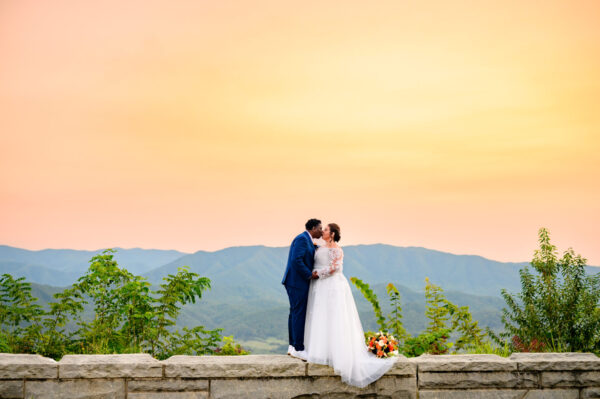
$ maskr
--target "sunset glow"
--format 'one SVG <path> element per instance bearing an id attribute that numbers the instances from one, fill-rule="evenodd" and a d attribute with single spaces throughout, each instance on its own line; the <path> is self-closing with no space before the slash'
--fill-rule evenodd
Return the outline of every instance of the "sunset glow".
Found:
<path id="1" fill-rule="evenodd" d="M 600 1 L 491 2 L 461 1 L 297 2 L 251 1 L 7 1 L 0 2 L 0 244 L 36 249 L 49 248 L 95 249 L 112 246 L 175 249 L 189 252 L 241 245 L 287 246 L 310 216 L 341 225 L 343 245 L 375 243 L 423 247 L 461 254 L 475 254 L 502 261 L 526 261 L 532 257 L 539 227 L 547 227 L 560 251 L 570 246 L 600 266 Z"/>

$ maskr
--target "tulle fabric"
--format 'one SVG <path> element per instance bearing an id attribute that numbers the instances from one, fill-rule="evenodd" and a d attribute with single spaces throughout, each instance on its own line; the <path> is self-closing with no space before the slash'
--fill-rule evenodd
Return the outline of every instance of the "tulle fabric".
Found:
<path id="1" fill-rule="evenodd" d="M 364 333 L 349 283 L 342 271 L 342 267 L 338 267 L 336 271 L 322 278 L 312 280 L 309 288 L 304 341 L 308 362 L 331 366 L 345 383 L 362 388 L 383 376 L 394 364 L 397 358 L 380 359 L 368 351 L 364 339 Z M 315 266 L 316 270 L 330 267 L 330 248 L 320 246 L 315 254 Z"/>

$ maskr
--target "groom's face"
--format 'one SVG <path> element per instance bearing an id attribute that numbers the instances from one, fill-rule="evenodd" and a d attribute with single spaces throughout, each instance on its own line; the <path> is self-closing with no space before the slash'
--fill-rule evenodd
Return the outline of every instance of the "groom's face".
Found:
<path id="1" fill-rule="evenodd" d="M 322 226 L 320 223 L 319 225 L 313 228 L 310 232 L 311 236 L 316 239 L 321 238 L 323 234 L 323 231 Z"/>

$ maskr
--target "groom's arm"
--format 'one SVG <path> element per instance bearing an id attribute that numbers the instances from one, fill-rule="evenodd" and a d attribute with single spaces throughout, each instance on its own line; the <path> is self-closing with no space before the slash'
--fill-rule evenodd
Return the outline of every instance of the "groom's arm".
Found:
<path id="1" fill-rule="evenodd" d="M 291 249 L 292 253 L 292 265 L 301 275 L 305 280 L 309 280 L 312 278 L 313 274 L 310 268 L 305 264 L 304 259 L 307 251 L 310 251 L 306 240 L 299 240 L 294 244 L 293 244 Z"/>

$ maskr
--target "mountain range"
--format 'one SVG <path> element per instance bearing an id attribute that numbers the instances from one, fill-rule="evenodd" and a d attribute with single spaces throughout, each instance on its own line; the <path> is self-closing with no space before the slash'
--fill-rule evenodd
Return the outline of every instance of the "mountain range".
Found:
<path id="1" fill-rule="evenodd" d="M 115 258 L 121 267 L 146 278 L 153 284 L 159 283 L 164 276 L 177 272 L 178 267 L 186 265 L 194 272 L 211 279 L 212 288 L 203 294 L 202 300 L 184 307 L 178 323 L 182 326 L 204 325 L 209 328 L 223 327 L 226 335 L 232 334 L 255 353 L 280 353 L 286 348 L 288 300 L 281 282 L 288 251 L 287 247 L 247 246 L 228 248 L 214 252 L 200 251 L 190 254 L 169 250 L 116 248 Z M 443 288 L 448 298 L 458 305 L 468 305 L 475 319 L 496 330 L 501 328 L 500 313 L 504 304 L 499 291 L 504 288 L 511 292 L 520 291 L 519 270 L 529 262 L 499 262 L 475 255 L 459 255 L 418 247 L 404 247 L 376 244 L 344 247 L 344 276 L 357 277 L 370 284 L 378 296 L 385 310 L 387 306 L 386 283 L 393 282 L 399 289 L 402 296 L 404 324 L 413 335 L 425 328 L 425 301 L 423 293 L 426 277 Z M 9 273 L 15 277 L 24 277 L 33 284 L 33 291 L 42 303 L 52 300 L 52 294 L 71 284 L 87 270 L 91 258 L 102 250 L 93 251 L 54 249 L 35 251 L 0 245 L 0 274 Z M 352 285 L 354 297 L 365 329 L 376 329 L 376 323 L 369 304 Z M 600 268 L 588 266 L 587 271 L 591 273 L 599 272 Z"/>

